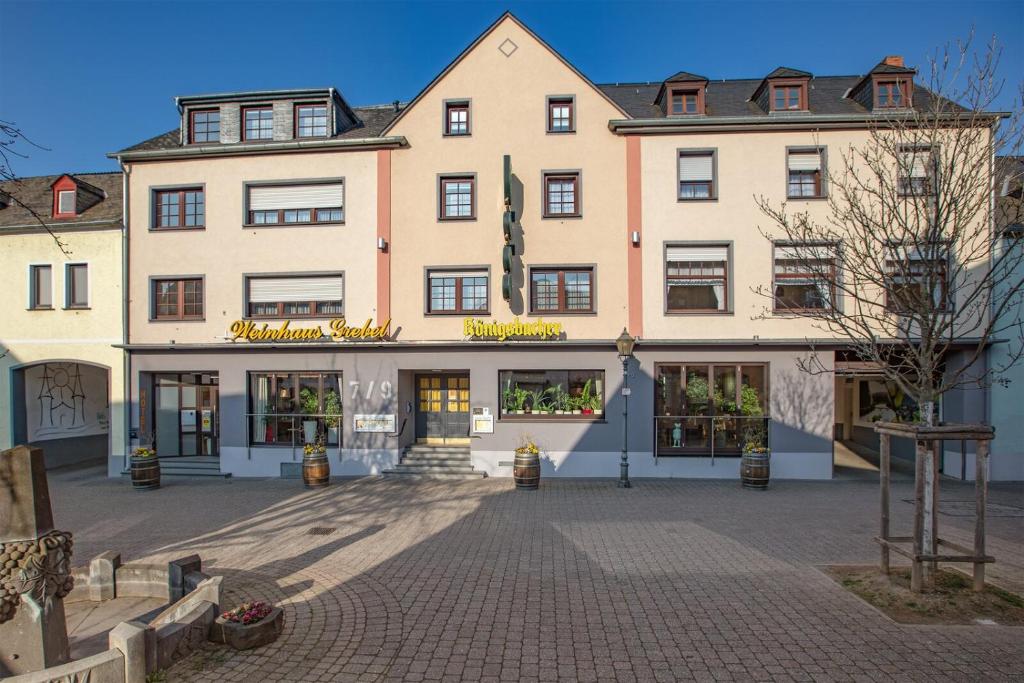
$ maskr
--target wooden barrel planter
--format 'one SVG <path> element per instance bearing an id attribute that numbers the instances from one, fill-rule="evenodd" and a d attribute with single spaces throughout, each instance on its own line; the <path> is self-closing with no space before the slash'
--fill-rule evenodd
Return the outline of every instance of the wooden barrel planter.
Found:
<path id="1" fill-rule="evenodd" d="M 319 488 L 328 486 L 330 481 L 330 468 L 328 459 L 326 453 L 304 455 L 303 460 L 303 479 L 304 483 L 307 488 Z"/>
<path id="2" fill-rule="evenodd" d="M 538 489 L 540 477 L 540 463 L 539 454 L 523 453 L 515 452 L 513 471 L 516 489 L 533 490 Z"/>
<path id="3" fill-rule="evenodd" d="M 755 452 L 746 452 L 742 454 L 741 465 L 741 482 L 743 487 L 753 489 L 767 489 L 770 476 L 770 452 L 765 452 L 761 453 Z"/>
<path id="4" fill-rule="evenodd" d="M 159 488 L 161 476 L 159 462 L 156 456 L 148 457 L 140 457 L 132 456 L 130 462 L 130 470 L 132 483 L 134 490 L 147 490 Z"/>

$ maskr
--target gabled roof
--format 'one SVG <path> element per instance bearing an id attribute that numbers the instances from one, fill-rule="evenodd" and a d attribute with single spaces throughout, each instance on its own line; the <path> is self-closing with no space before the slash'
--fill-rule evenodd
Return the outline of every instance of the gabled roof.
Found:
<path id="1" fill-rule="evenodd" d="M 35 215 L 42 218 L 51 228 L 60 229 L 84 224 L 91 225 L 108 223 L 116 226 L 122 222 L 122 211 L 123 182 L 121 172 L 65 174 L 29 177 L 0 183 L 0 190 L 14 198 L 6 208 L 0 209 L 0 231 L 6 228 L 30 229 L 34 228 L 43 229 Z M 52 185 L 69 174 L 81 188 L 86 186 L 104 199 L 84 209 L 73 218 L 50 220 L 53 208 Z"/>
<path id="2" fill-rule="evenodd" d="M 783 78 L 809 78 L 814 77 L 812 73 L 787 67 L 779 66 L 765 77 L 766 79 Z"/>
<path id="3" fill-rule="evenodd" d="M 913 75 L 917 73 L 917 70 L 910 67 L 887 64 L 885 60 L 882 60 L 866 74 L 856 84 L 851 87 L 851 95 L 859 90 L 865 84 L 870 81 L 873 75 L 888 74 L 896 75 L 905 74 Z"/>
<path id="4" fill-rule="evenodd" d="M 418 93 L 386 127 L 380 134 L 385 135 L 401 120 L 407 111 L 411 109 L 451 71 L 467 56 L 489 35 L 495 30 L 507 19 L 512 21 L 572 71 L 591 88 L 625 116 L 630 115 L 572 64 L 508 10 L 486 29 L 432 80 Z"/>
<path id="5" fill-rule="evenodd" d="M 104 198 L 107 194 L 103 190 L 91 184 L 72 174 L 65 173 L 60 175 L 54 176 L 54 180 L 50 184 L 51 188 L 62 179 L 66 177 L 70 178 L 76 184 L 77 188 L 88 192 L 95 195 L 100 198 Z"/>
<path id="6" fill-rule="evenodd" d="M 665 83 L 676 82 L 708 81 L 708 78 L 704 76 L 694 74 L 690 72 L 680 71 L 666 79 L 665 78 Z"/>

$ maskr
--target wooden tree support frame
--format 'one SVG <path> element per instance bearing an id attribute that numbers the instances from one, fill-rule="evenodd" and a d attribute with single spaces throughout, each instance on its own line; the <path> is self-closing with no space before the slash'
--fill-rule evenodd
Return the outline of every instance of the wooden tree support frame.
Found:
<path id="1" fill-rule="evenodd" d="M 890 551 L 911 559 L 911 591 L 920 592 L 925 584 L 931 585 L 938 562 L 963 562 L 973 564 L 973 590 L 980 593 L 985 587 L 985 564 L 995 562 L 994 557 L 985 554 L 985 519 L 987 499 L 987 465 L 990 443 L 995 431 L 991 426 L 954 424 L 931 426 L 885 422 L 876 422 L 874 431 L 880 435 L 880 472 L 881 506 L 880 535 L 874 539 L 880 546 L 880 569 L 887 575 L 890 571 Z M 939 444 L 943 440 L 976 441 L 975 474 L 975 492 L 976 514 L 974 548 L 970 549 L 940 538 L 938 534 Z M 915 470 L 914 525 L 912 536 L 890 536 L 890 470 L 891 440 L 893 436 L 915 440 Z M 948 548 L 960 554 L 939 554 L 939 547 Z M 901 546 L 911 544 L 911 551 Z"/>

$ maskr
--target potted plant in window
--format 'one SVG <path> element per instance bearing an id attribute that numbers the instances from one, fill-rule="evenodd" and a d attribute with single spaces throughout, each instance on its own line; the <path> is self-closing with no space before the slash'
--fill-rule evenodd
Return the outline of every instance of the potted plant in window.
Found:
<path id="1" fill-rule="evenodd" d="M 509 380 L 502 392 L 502 414 L 511 414 L 515 412 L 515 391 L 511 386 L 511 380 Z"/>
<path id="2" fill-rule="evenodd" d="M 146 490 L 159 488 L 161 475 L 159 463 L 155 450 L 151 447 L 139 447 L 133 450 L 130 460 L 130 470 L 133 489 L 138 490 Z"/>
<path id="3" fill-rule="evenodd" d="M 514 390 L 514 414 L 521 415 L 525 413 L 526 402 L 530 393 L 528 391 L 520 387 L 516 386 Z"/>
<path id="4" fill-rule="evenodd" d="M 589 415 L 593 415 L 593 409 L 592 400 L 593 396 L 591 390 L 593 380 L 589 379 L 584 384 L 579 399 L 579 403 L 582 414 Z"/>
<path id="5" fill-rule="evenodd" d="M 562 389 L 561 385 L 552 386 L 553 391 L 551 404 L 555 415 L 561 415 L 565 413 L 565 407 L 567 395 Z"/>
<path id="6" fill-rule="evenodd" d="M 328 444 L 340 444 L 340 430 L 342 411 L 342 405 L 341 398 L 338 392 L 333 389 L 326 389 L 324 397 L 324 412 L 326 416 L 325 423 L 328 430 Z"/>
<path id="7" fill-rule="evenodd" d="M 592 413 L 596 416 L 603 416 L 603 403 L 602 398 L 599 394 L 595 393 L 591 397 L 591 405 Z"/>
<path id="8" fill-rule="evenodd" d="M 312 389 L 307 387 L 302 389 L 299 394 L 300 404 L 300 410 L 303 415 L 314 416 L 319 413 L 320 406 L 319 399 L 317 392 Z M 302 425 L 305 444 L 310 444 L 316 442 L 318 421 L 315 419 L 302 419 Z"/>

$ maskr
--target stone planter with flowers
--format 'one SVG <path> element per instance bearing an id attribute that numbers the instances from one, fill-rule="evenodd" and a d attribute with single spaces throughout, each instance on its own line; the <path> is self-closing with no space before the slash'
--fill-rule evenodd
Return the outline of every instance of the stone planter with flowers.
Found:
<path id="1" fill-rule="evenodd" d="M 271 643 L 279 636 L 283 629 L 284 618 L 282 609 L 261 601 L 254 601 L 243 604 L 218 616 L 211 628 L 209 637 L 211 641 L 226 644 L 237 650 L 247 650 Z"/>

